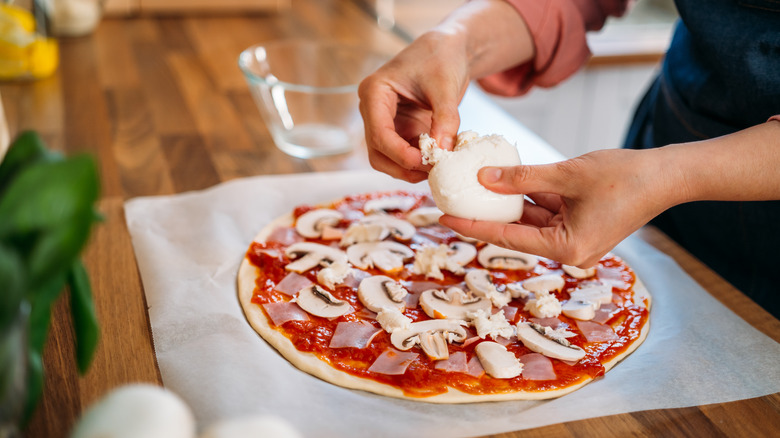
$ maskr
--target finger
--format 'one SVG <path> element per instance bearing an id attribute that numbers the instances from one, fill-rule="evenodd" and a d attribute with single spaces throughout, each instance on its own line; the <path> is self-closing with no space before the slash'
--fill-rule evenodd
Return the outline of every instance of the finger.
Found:
<path id="1" fill-rule="evenodd" d="M 521 222 L 524 224 L 540 227 L 549 226 L 552 222 L 552 220 L 556 214 L 546 208 L 528 203 L 526 203 L 524 207 Z"/>
<path id="2" fill-rule="evenodd" d="M 360 111 L 364 121 L 366 140 L 369 151 L 376 150 L 402 168 L 409 170 L 423 170 L 421 155 L 419 150 L 413 147 L 396 132 L 394 119 L 396 115 L 398 97 L 388 85 L 376 85 L 368 79 L 361 84 L 359 91 L 360 95 Z"/>
<path id="3" fill-rule="evenodd" d="M 502 167 L 484 167 L 478 171 L 478 181 L 489 190 L 499 193 L 509 194 L 547 193 L 560 194 L 566 188 L 566 181 L 557 163 L 545 165 L 525 165 Z"/>
<path id="4" fill-rule="evenodd" d="M 460 123 L 460 119 L 458 111 L 458 102 L 447 102 L 445 103 L 434 104 L 433 109 L 431 123 L 431 135 L 437 142 L 440 147 L 446 150 L 452 150 L 454 145 Z"/>
<path id="5" fill-rule="evenodd" d="M 560 251 L 565 251 L 565 231 L 562 226 L 550 227 L 540 227 L 524 224 L 506 224 L 484 221 L 473 221 L 444 214 L 439 220 L 441 224 L 448 227 L 461 234 L 500 246 L 536 255 L 558 260 Z"/>
<path id="6" fill-rule="evenodd" d="M 532 193 L 526 195 L 537 205 L 543 207 L 548 210 L 553 211 L 559 211 L 562 207 L 564 203 L 562 198 L 560 195 L 547 193 Z"/>
<path id="7" fill-rule="evenodd" d="M 408 182 L 415 183 L 425 180 L 428 176 L 427 171 L 414 170 L 406 169 L 400 166 L 386 156 L 375 150 L 369 149 L 368 154 L 369 162 L 374 169 L 385 173 L 394 178 L 404 180 Z"/>

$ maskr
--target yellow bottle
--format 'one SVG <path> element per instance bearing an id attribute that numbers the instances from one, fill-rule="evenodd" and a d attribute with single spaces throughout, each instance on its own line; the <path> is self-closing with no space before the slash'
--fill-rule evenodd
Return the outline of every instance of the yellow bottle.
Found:
<path id="1" fill-rule="evenodd" d="M 59 56 L 57 41 L 53 38 L 47 37 L 44 24 L 37 21 L 32 10 L 17 5 L 5 3 L 0 5 L 0 80 L 31 79 L 38 79 L 50 76 L 57 68 Z"/>

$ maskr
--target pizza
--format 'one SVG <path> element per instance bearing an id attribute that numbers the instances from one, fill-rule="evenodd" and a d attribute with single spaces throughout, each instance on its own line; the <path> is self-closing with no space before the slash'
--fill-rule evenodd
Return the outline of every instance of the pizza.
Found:
<path id="1" fill-rule="evenodd" d="M 651 296 L 626 262 L 610 253 L 588 270 L 564 265 L 559 262 L 469 239 L 437 223 L 441 214 L 427 192 L 389 191 L 353 195 L 318 205 L 302 205 L 263 227 L 248 249 L 238 272 L 238 298 L 248 321 L 261 337 L 297 368 L 333 384 L 392 397 L 439 403 L 464 403 L 501 400 L 547 399 L 565 395 L 600 377 L 638 347 L 648 334 Z"/>

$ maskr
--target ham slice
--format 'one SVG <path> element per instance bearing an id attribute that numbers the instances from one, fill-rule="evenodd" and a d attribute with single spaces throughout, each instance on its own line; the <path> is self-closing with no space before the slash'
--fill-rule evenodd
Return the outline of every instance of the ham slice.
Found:
<path id="1" fill-rule="evenodd" d="M 356 289 L 358 288 L 361 281 L 366 278 L 372 275 L 366 272 L 356 269 L 352 269 L 350 275 L 347 276 L 343 284 L 348 287 Z"/>
<path id="2" fill-rule="evenodd" d="M 307 313 L 296 304 L 289 302 L 278 302 L 274 303 L 268 303 L 262 305 L 265 310 L 268 314 L 275 326 L 280 326 L 289 321 L 308 321 L 309 319 Z"/>
<path id="3" fill-rule="evenodd" d="M 518 311 L 518 308 L 513 306 L 505 306 L 501 309 L 502 311 L 503 309 L 505 318 L 511 323 L 514 322 L 515 317 Z"/>
<path id="4" fill-rule="evenodd" d="M 611 318 L 613 314 L 617 309 L 617 305 L 611 302 L 606 304 L 602 304 L 596 312 L 594 317 L 591 321 L 601 324 L 605 323 Z"/>
<path id="5" fill-rule="evenodd" d="M 577 321 L 576 323 L 580 331 L 588 342 L 605 342 L 617 340 L 618 336 L 610 326 L 590 321 Z"/>
<path id="6" fill-rule="evenodd" d="M 299 235 L 293 227 L 279 227 L 274 229 L 267 238 L 265 242 L 277 242 L 283 245 L 288 246 L 294 243 L 299 242 L 304 240 L 302 236 Z"/>
<path id="7" fill-rule="evenodd" d="M 300 290 L 313 284 L 308 278 L 297 273 L 291 272 L 284 277 L 273 289 L 289 296 L 293 296 L 299 292 Z"/>
<path id="8" fill-rule="evenodd" d="M 518 357 L 519 361 L 523 364 L 522 377 L 528 380 L 553 380 L 557 378 L 551 360 L 547 357 L 538 353 L 531 353 Z"/>
<path id="9" fill-rule="evenodd" d="M 552 329 L 556 329 L 563 322 L 556 318 L 530 318 L 529 320 L 534 323 L 538 324 L 545 327 L 549 327 Z"/>
<path id="10" fill-rule="evenodd" d="M 374 338 L 381 330 L 370 324 L 359 322 L 339 322 L 337 325 L 329 345 L 330 348 L 344 348 L 348 347 L 362 349 L 368 346 Z"/>
<path id="11" fill-rule="evenodd" d="M 466 353 L 462 351 L 458 351 L 451 354 L 447 359 L 438 361 L 436 362 L 435 367 L 437 369 L 452 372 L 465 373 L 469 372 Z"/>
<path id="12" fill-rule="evenodd" d="M 409 365 L 413 361 L 420 355 L 416 353 L 404 352 L 391 348 L 387 348 L 372 364 L 368 370 L 376 373 L 390 375 L 401 375 L 405 373 Z"/>
<path id="13" fill-rule="evenodd" d="M 468 369 L 467 374 L 478 378 L 485 374 L 485 370 L 476 355 L 470 359 L 467 365 Z"/>

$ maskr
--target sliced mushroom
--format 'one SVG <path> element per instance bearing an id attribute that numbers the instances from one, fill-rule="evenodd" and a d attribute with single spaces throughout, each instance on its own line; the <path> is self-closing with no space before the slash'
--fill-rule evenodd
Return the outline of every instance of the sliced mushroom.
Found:
<path id="1" fill-rule="evenodd" d="M 573 345 L 564 338 L 559 336 L 553 337 L 545 334 L 547 329 L 540 325 L 529 322 L 521 322 L 517 324 L 517 337 L 526 347 L 533 351 L 544 355 L 548 357 L 566 361 L 574 362 L 578 361 L 584 357 L 586 353 L 583 349 L 575 345 Z"/>
<path id="2" fill-rule="evenodd" d="M 507 284 L 507 289 L 513 298 L 526 298 L 530 296 L 531 292 L 522 287 L 522 282 L 516 282 Z"/>
<path id="3" fill-rule="evenodd" d="M 529 278 L 522 282 L 522 287 L 527 290 L 533 292 L 544 291 L 558 291 L 564 288 L 565 281 L 561 275 L 555 274 L 547 274 Z"/>
<path id="4" fill-rule="evenodd" d="M 317 266 L 328 266 L 333 263 L 347 263 L 347 254 L 337 248 L 311 242 L 300 242 L 290 245 L 285 252 L 286 256 L 292 259 L 298 259 L 284 267 L 286 270 L 298 273 L 303 273 Z"/>
<path id="5" fill-rule="evenodd" d="M 367 213 L 382 211 L 388 211 L 395 210 L 406 211 L 413 207 L 417 201 L 414 197 L 398 196 L 392 196 L 369 200 L 364 204 L 363 211 Z"/>
<path id="6" fill-rule="evenodd" d="M 394 308 L 402 312 L 405 310 L 405 304 L 404 297 L 409 293 L 400 283 L 386 276 L 380 275 L 376 275 L 363 279 L 360 283 L 358 289 L 358 297 L 362 304 L 372 311 L 377 313 L 386 308 Z"/>
<path id="7" fill-rule="evenodd" d="M 571 318 L 586 321 L 591 320 L 595 317 L 596 311 L 600 306 L 596 303 L 586 301 L 571 299 L 561 305 L 561 309 L 563 314 Z"/>
<path id="8" fill-rule="evenodd" d="M 562 268 L 565 273 L 574 278 L 583 279 L 593 277 L 597 271 L 596 266 L 584 269 L 574 266 L 567 265 L 563 264 Z"/>
<path id="9" fill-rule="evenodd" d="M 439 218 L 444 214 L 438 207 L 432 206 L 434 207 L 421 207 L 411 211 L 406 217 L 407 221 L 418 227 L 422 227 L 437 224 Z"/>
<path id="10" fill-rule="evenodd" d="M 522 373 L 523 365 L 515 355 L 507 350 L 506 347 L 498 343 L 490 341 L 479 342 L 475 349 L 476 354 L 486 373 L 492 377 L 500 379 L 507 379 L 517 377 Z"/>
<path id="11" fill-rule="evenodd" d="M 301 290 L 296 297 L 295 302 L 302 308 L 310 314 L 326 318 L 334 318 L 349 313 L 354 310 L 348 302 L 335 298 L 331 293 L 315 284 Z"/>
<path id="12" fill-rule="evenodd" d="M 468 295 L 460 288 L 453 286 L 444 291 L 435 289 L 427 290 L 422 293 L 419 298 L 419 304 L 427 315 L 432 318 L 443 319 L 458 319 L 463 320 L 467 319 L 469 313 L 476 312 L 479 310 L 489 312 L 492 306 L 490 301 L 486 298 L 476 297 Z"/>
<path id="13" fill-rule="evenodd" d="M 467 332 L 464 326 L 466 322 L 457 320 L 428 320 L 410 324 L 408 328 L 404 329 L 395 329 L 391 335 L 391 343 L 400 350 L 408 350 L 418 344 L 428 356 L 434 360 L 441 360 L 449 357 L 448 344 L 452 342 L 461 342 L 465 340 L 467 336 Z"/>
<path id="14" fill-rule="evenodd" d="M 331 209 L 320 208 L 308 211 L 296 219 L 295 230 L 302 236 L 308 238 L 316 238 L 321 237 L 323 230 L 327 227 L 334 227 L 342 220 L 343 216 L 341 212 Z"/>
<path id="15" fill-rule="evenodd" d="M 415 235 L 416 229 L 414 225 L 407 221 L 393 216 L 377 214 L 366 216 L 358 222 L 365 224 L 380 224 L 385 227 L 394 238 L 403 241 L 408 241 Z"/>
<path id="16" fill-rule="evenodd" d="M 599 306 L 602 304 L 606 304 L 612 302 L 612 288 L 610 285 L 598 282 L 590 282 L 586 284 L 583 284 L 575 290 L 571 292 L 570 297 L 572 300 L 585 301 L 589 301 L 595 303 Z"/>
<path id="17" fill-rule="evenodd" d="M 465 276 L 465 281 L 469 289 L 475 296 L 482 297 L 489 299 L 495 307 L 500 308 L 505 306 L 511 301 L 512 297 L 508 289 L 504 289 L 503 291 L 499 291 L 493 282 L 490 271 L 482 269 L 474 269 L 467 272 Z"/>
<path id="18" fill-rule="evenodd" d="M 378 312 L 376 318 L 382 328 L 388 333 L 392 333 L 397 330 L 408 329 L 412 322 L 411 318 L 406 317 L 402 312 L 395 308 L 384 307 Z"/>
<path id="19" fill-rule="evenodd" d="M 451 252 L 448 256 L 449 260 L 461 266 L 464 266 L 471 262 L 477 255 L 477 250 L 475 246 L 469 243 L 461 241 L 452 242 L 449 246 Z"/>
<path id="20" fill-rule="evenodd" d="M 478 258 L 479 263 L 484 267 L 490 269 L 523 270 L 529 270 L 538 264 L 538 258 L 533 255 L 500 247 L 489 244 L 479 251 Z"/>
<path id="21" fill-rule="evenodd" d="M 368 242 L 355 244 L 347 248 L 346 253 L 349 261 L 355 266 L 361 269 L 366 269 L 375 267 L 385 272 L 391 273 L 398 271 L 403 268 L 404 261 L 414 256 L 414 252 L 406 246 L 397 242 L 389 241 L 382 241 L 378 242 Z"/>

